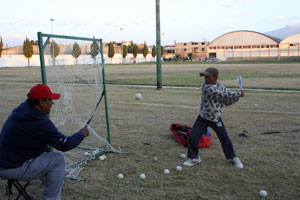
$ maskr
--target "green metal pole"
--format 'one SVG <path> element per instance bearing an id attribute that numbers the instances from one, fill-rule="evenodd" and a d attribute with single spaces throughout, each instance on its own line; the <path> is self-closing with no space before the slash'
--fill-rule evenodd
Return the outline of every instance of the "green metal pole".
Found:
<path id="1" fill-rule="evenodd" d="M 156 57 L 157 71 L 157 88 L 162 88 L 162 82 L 161 65 L 161 47 L 160 30 L 160 5 L 159 0 L 156 0 L 156 47 L 157 53 Z"/>
<path id="2" fill-rule="evenodd" d="M 42 33 L 40 32 L 38 32 L 38 36 L 39 52 L 40 60 L 41 68 L 41 72 L 42 82 L 43 84 L 47 84 L 46 75 L 45 67 L 44 56 L 44 48 L 43 44 Z"/>
<path id="3" fill-rule="evenodd" d="M 105 62 L 103 55 L 103 49 L 102 38 L 100 41 L 100 48 L 101 46 L 100 51 L 101 55 L 102 69 L 102 74 L 103 84 L 104 90 L 103 88 L 104 94 L 105 111 L 106 118 L 107 134 L 107 139 L 108 143 L 111 143 L 110 133 L 109 118 L 108 113 L 107 96 L 106 88 L 105 73 L 105 66 L 104 62 Z"/>

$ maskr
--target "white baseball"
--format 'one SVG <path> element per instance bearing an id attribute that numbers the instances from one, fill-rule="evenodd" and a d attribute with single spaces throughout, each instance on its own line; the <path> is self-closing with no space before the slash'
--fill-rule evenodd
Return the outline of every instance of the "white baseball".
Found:
<path id="1" fill-rule="evenodd" d="M 84 152 L 84 155 L 87 156 L 89 155 L 89 152 Z"/>
<path id="2" fill-rule="evenodd" d="M 180 166 L 176 166 L 176 170 L 178 171 L 182 171 L 182 167 Z"/>
<path id="3" fill-rule="evenodd" d="M 142 97 L 143 96 L 139 93 L 138 92 L 135 96 L 136 101 L 137 100 L 140 100 Z"/>
<path id="4" fill-rule="evenodd" d="M 142 173 L 142 175 L 141 173 L 139 177 L 142 179 L 145 179 L 146 177 L 146 175 Z"/>
<path id="5" fill-rule="evenodd" d="M 154 162 L 155 161 L 158 161 L 158 158 L 157 157 L 153 157 Z"/>
<path id="6" fill-rule="evenodd" d="M 181 158 L 185 158 L 186 157 L 185 154 L 181 154 L 180 156 Z"/>
<path id="7" fill-rule="evenodd" d="M 118 177 L 116 178 L 123 179 L 123 177 L 124 177 L 122 173 L 120 173 L 116 176 Z"/>
<path id="8" fill-rule="evenodd" d="M 266 197 L 267 196 L 267 192 L 264 190 L 260 190 L 259 195 L 263 197 Z"/>
<path id="9" fill-rule="evenodd" d="M 165 169 L 164 172 L 164 174 L 169 174 L 169 170 L 167 169 Z"/>
<path id="10" fill-rule="evenodd" d="M 104 155 L 101 155 L 99 158 L 99 160 L 104 160 L 105 159 Z"/>

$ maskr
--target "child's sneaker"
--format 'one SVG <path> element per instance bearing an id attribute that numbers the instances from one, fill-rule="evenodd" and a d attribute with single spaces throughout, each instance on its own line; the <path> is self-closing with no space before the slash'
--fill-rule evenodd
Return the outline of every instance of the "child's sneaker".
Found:
<path id="1" fill-rule="evenodd" d="M 194 166 L 195 164 L 199 164 L 200 165 L 201 160 L 199 156 L 197 159 L 189 159 L 182 164 L 185 166 Z"/>
<path id="2" fill-rule="evenodd" d="M 243 168 L 243 164 L 241 162 L 238 157 L 234 157 L 231 162 L 232 162 L 233 165 L 237 168 L 242 169 Z"/>

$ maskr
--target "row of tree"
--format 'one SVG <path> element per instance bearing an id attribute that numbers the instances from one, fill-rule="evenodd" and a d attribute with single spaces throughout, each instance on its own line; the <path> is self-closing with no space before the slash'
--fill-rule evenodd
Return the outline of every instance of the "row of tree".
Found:
<path id="1" fill-rule="evenodd" d="M 142 49 L 139 49 L 137 45 L 132 42 L 131 41 L 129 45 L 122 45 L 122 56 L 123 60 L 125 59 L 128 53 L 132 53 L 136 62 L 136 58 L 138 54 L 138 53 L 142 53 L 146 62 L 146 58 L 149 52 L 146 42 L 144 44 Z M 33 45 L 37 44 L 31 41 L 26 37 L 26 40 L 24 40 L 23 47 L 23 52 L 24 56 L 28 59 L 28 66 L 30 66 L 30 59 L 34 53 L 33 49 Z M 55 65 L 55 58 L 59 55 L 60 49 L 56 42 L 54 40 L 50 42 L 50 50 L 54 65 Z M 99 53 L 99 47 L 95 40 L 91 45 L 91 50 L 90 54 L 92 58 L 96 61 L 96 57 Z M 78 57 L 81 55 L 81 49 L 78 43 L 76 41 L 73 46 L 72 52 L 72 56 L 76 59 L 76 65 Z M 112 59 L 114 57 L 115 53 L 114 43 L 110 42 L 108 45 L 108 57 Z M 0 58 L 3 48 L 3 44 L 2 37 L 0 37 Z M 156 48 L 155 45 L 152 49 L 152 57 L 156 57 Z M 161 46 L 161 52 L 163 52 L 163 48 Z"/>

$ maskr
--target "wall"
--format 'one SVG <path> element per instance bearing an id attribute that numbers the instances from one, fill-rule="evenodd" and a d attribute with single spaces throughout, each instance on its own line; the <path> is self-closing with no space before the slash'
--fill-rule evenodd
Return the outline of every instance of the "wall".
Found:
<path id="1" fill-rule="evenodd" d="M 3 67 L 27 67 L 28 65 L 28 59 L 23 55 L 2 55 L 0 58 L 0 68 Z M 120 54 L 115 54 L 115 56 L 111 60 L 105 53 L 104 56 L 105 64 L 113 64 L 130 63 L 134 63 L 135 60 L 132 54 L 128 54 L 124 60 L 123 62 L 122 55 Z M 70 54 L 66 54 L 64 55 L 60 55 L 56 57 L 55 62 L 56 65 L 71 65 L 76 63 L 76 59 L 71 55 Z M 78 64 L 93 64 L 94 62 L 91 56 L 89 55 L 80 55 L 77 60 Z M 35 54 L 30 59 L 30 66 L 40 66 L 40 60 L 39 55 Z M 45 55 L 45 65 L 53 65 L 53 60 L 50 55 Z M 136 59 L 136 63 L 140 63 L 145 62 L 145 59 L 142 54 L 138 54 Z M 155 62 L 157 58 L 153 58 L 149 53 L 146 58 L 146 62 Z M 100 56 L 97 56 L 97 60 L 100 61 Z"/>

